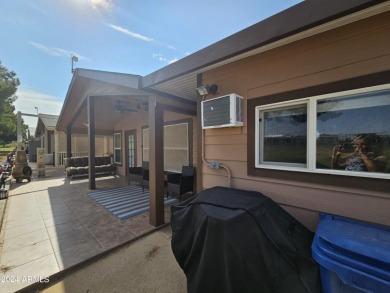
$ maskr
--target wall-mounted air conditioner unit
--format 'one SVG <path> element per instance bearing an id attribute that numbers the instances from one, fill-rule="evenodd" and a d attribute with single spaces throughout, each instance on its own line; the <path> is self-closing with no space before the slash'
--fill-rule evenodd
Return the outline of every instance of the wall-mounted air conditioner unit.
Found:
<path id="1" fill-rule="evenodd" d="M 243 126 L 243 98 L 233 93 L 231 94 L 208 100 L 202 102 L 202 128 L 205 129 L 212 128 L 235 127 Z"/>

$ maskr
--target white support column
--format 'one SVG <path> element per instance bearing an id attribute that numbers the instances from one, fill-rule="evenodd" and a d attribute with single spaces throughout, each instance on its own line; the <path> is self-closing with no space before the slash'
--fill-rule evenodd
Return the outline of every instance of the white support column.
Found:
<path id="1" fill-rule="evenodd" d="M 49 138 L 48 131 L 45 127 L 44 135 L 45 139 L 44 140 L 44 146 L 43 146 L 45 150 L 46 155 L 48 152 Z"/>
<path id="2" fill-rule="evenodd" d="M 54 146 L 55 158 L 54 156 L 55 167 L 58 167 L 60 162 L 59 149 L 60 143 L 59 136 L 59 132 L 55 130 L 54 133 Z"/>

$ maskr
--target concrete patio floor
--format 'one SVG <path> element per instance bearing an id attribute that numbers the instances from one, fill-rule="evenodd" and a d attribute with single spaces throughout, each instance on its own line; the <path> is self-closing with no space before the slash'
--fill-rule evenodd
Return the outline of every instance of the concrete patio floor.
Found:
<path id="1" fill-rule="evenodd" d="M 187 288 L 186 277 L 176 261 L 171 249 L 171 238 L 172 234 L 170 224 L 160 229 L 155 230 L 142 236 L 131 242 L 120 246 L 96 256 L 80 264 L 50 276 L 50 283 L 35 283 L 17 292 L 20 293 L 42 292 L 47 293 L 65 293 L 69 292 L 76 293 L 92 292 L 96 293 L 117 292 L 136 292 L 159 293 L 183 293 L 187 292 Z"/>
<path id="2" fill-rule="evenodd" d="M 144 214 L 121 221 L 107 212 L 104 208 L 97 204 L 84 194 L 89 191 L 86 177 L 72 180 L 65 177 L 63 170 L 57 170 L 52 173 L 48 172 L 44 178 L 33 177 L 31 182 L 13 183 L 10 190 L 10 195 L 7 201 L 0 237 L 0 269 L 1 292 L 12 292 L 30 285 L 39 277 L 44 278 L 74 265 L 155 229 L 149 222 L 149 214 Z M 127 185 L 127 178 L 121 177 L 108 176 L 97 178 L 96 189 L 108 189 Z M 165 206 L 165 222 L 169 222 L 169 207 Z"/>

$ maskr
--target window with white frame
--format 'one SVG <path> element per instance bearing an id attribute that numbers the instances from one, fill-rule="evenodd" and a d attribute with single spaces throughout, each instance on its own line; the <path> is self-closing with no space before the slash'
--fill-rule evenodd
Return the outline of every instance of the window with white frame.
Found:
<path id="1" fill-rule="evenodd" d="M 263 168 L 358 176 L 381 178 L 390 178 L 390 85 L 388 85 L 306 98 L 292 101 L 260 106 L 256 107 L 256 164 L 256 168 Z"/>
<path id="2" fill-rule="evenodd" d="M 119 164 L 121 164 L 121 133 L 115 133 L 114 136 L 114 163 Z"/>

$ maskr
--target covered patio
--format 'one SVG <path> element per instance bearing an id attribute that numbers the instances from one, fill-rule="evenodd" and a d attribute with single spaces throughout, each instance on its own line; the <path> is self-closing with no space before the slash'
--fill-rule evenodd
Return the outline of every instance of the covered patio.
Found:
<path id="1" fill-rule="evenodd" d="M 67 139 L 66 157 L 72 157 L 72 151 L 71 138 L 72 134 L 87 134 L 89 143 L 88 187 L 92 190 L 96 189 L 95 157 L 101 155 L 96 153 L 95 136 L 100 135 L 113 135 L 113 153 L 107 152 L 113 157 L 113 161 L 117 167 L 117 175 L 128 176 L 128 167 L 130 166 L 127 135 L 133 129 L 137 129 L 140 133 L 143 128 L 148 127 L 148 150 L 140 149 L 144 143 L 141 139 L 142 134 L 136 137 L 136 146 L 138 153 L 142 153 L 142 159 L 137 159 L 134 166 L 140 166 L 143 160 L 148 159 L 149 163 L 150 213 L 150 224 L 156 227 L 164 224 L 164 125 L 168 120 L 197 117 L 197 106 L 196 102 L 150 89 L 146 90 L 140 90 L 141 77 L 137 75 L 125 74 L 92 70 L 78 68 L 74 72 L 57 125 L 57 131 L 65 131 Z M 188 146 L 189 157 L 191 158 L 195 148 L 193 144 Z M 188 164 L 192 165 L 194 160 L 188 158 Z"/>

